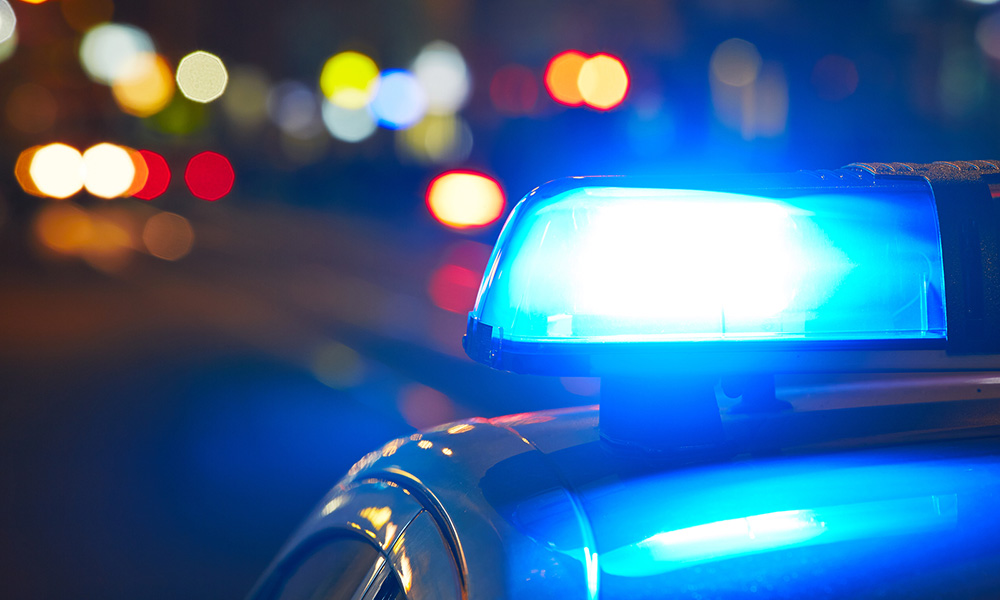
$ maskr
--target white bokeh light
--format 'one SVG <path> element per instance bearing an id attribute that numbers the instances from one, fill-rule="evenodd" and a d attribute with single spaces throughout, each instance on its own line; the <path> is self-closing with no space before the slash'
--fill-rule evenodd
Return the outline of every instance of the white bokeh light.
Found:
<path id="1" fill-rule="evenodd" d="M 359 142 L 371 136 L 377 128 L 377 124 L 366 108 L 350 109 L 339 106 L 324 100 L 322 108 L 322 118 L 327 129 L 334 138 L 347 142 Z"/>
<path id="2" fill-rule="evenodd" d="M 5 42 L 13 36 L 16 30 L 16 16 L 11 6 L 7 0 L 0 0 L 0 43 Z"/>
<path id="3" fill-rule="evenodd" d="M 109 199 L 124 195 L 132 185 L 136 174 L 136 168 L 127 149 L 108 143 L 101 143 L 90 148 L 83 153 L 84 176 L 84 185 L 88 192 L 96 196 Z"/>
<path id="4" fill-rule="evenodd" d="M 466 62 L 457 48 L 448 42 L 436 41 L 425 46 L 414 61 L 412 67 L 413 74 L 423 89 L 427 99 L 427 111 L 431 114 L 453 114 L 463 107 L 469 96 L 470 88 L 470 80 Z"/>
<path id="5" fill-rule="evenodd" d="M 130 76 L 129 68 L 143 63 L 137 59 L 140 55 L 154 52 L 154 45 L 149 35 L 144 31 L 134 26 L 110 23 L 105 23 L 90 29 L 83 37 L 80 49 L 80 59 L 85 70 L 91 78 L 101 83 L 110 84 L 117 79 Z"/>

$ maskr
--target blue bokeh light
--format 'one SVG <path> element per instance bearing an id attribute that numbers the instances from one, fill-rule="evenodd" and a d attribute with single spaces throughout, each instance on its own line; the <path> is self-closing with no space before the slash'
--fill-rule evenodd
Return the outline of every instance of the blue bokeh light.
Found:
<path id="1" fill-rule="evenodd" d="M 369 106 L 371 112 L 381 126 L 390 129 L 405 129 L 414 125 L 422 119 L 427 109 L 427 98 L 417 79 L 413 74 L 405 70 L 397 69 L 384 71 L 381 75 L 377 94 Z"/>

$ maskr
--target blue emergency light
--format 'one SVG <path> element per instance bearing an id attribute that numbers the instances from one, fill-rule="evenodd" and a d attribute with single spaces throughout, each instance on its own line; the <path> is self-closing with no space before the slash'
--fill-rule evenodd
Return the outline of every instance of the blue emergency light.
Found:
<path id="1" fill-rule="evenodd" d="M 580 176 L 537 187 L 517 204 L 501 232 L 468 322 L 465 349 L 473 359 L 503 370 L 550 375 L 619 375 L 648 373 L 730 373 L 979 369 L 1000 367 L 1000 216 L 991 186 L 1000 183 L 1000 160 L 930 164 L 856 164 L 840 170 L 773 175 L 662 180 Z"/>

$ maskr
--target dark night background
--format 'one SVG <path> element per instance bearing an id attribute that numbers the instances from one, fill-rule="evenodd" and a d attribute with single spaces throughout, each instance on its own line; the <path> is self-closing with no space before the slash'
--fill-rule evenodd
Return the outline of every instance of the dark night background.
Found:
<path id="1" fill-rule="evenodd" d="M 391 438 L 446 421 L 597 402 L 595 380 L 520 377 L 491 371 L 464 358 L 460 340 L 490 248 L 515 201 L 542 182 L 569 175 L 786 171 L 833 168 L 857 161 L 908 161 L 1000 158 L 1000 5 L 962 0 L 893 0 L 812 2 L 786 0 L 586 1 L 373 0 L 366 2 L 187 0 L 135 2 L 103 0 L 2 1 L 17 15 L 17 37 L 0 48 L 0 123 L 0 295 L 0 596 L 16 598 L 223 598 L 244 596 L 301 518 L 362 454 Z M 319 75 L 326 59 L 348 49 L 369 55 L 381 69 L 404 69 L 435 39 L 454 44 L 467 65 L 470 96 L 436 133 L 408 134 L 382 127 L 357 144 L 334 138 L 318 119 Z M 226 95 L 206 105 L 176 95 L 164 109 L 144 118 L 123 112 L 107 85 L 90 81 L 78 53 L 83 33 L 107 19 L 145 29 L 171 68 L 196 49 L 220 56 L 231 76 Z M 102 200 L 82 191 L 63 201 L 29 195 L 14 174 L 21 151 L 56 141 L 82 150 L 104 141 L 163 154 L 174 175 L 166 193 L 150 201 L 128 198 Z M 629 71 L 630 87 L 622 103 L 606 111 L 554 102 L 542 80 L 548 61 L 567 49 L 616 55 Z M 457 230 L 436 221 L 424 201 L 428 183 L 455 168 L 494 177 L 507 195 L 502 217 L 487 226 Z M 217 202 L 202 201 L 186 188 L 183 172 L 187 159 L 207 149 L 227 156 L 236 172 L 233 190 Z M 150 219 L 165 212 L 187 226 L 189 251 L 163 254 L 143 237 Z M 54 245 L 45 215 L 69 207 L 88 224 L 86 240 Z M 259 99 L 235 86 L 240 74 L 264 87 Z M 281 99 L 298 82 L 300 104 Z"/>

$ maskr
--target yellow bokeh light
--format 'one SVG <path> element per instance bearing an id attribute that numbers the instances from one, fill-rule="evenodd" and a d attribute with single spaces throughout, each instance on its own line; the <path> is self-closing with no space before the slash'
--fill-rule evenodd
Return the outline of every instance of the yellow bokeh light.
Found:
<path id="1" fill-rule="evenodd" d="M 59 143 L 53 143 L 38 149 L 31 161 L 29 171 L 31 180 L 40 193 L 53 198 L 66 198 L 75 194 L 83 188 L 84 180 L 84 173 L 83 158 L 79 151 L 69 146 Z"/>
<path id="2" fill-rule="evenodd" d="M 136 64 L 127 69 L 129 76 L 117 78 L 112 84 L 112 92 L 116 101 L 124 112 L 141 117 L 148 117 L 161 111 L 169 104 L 175 94 L 175 86 L 172 72 L 169 65 L 162 56 L 148 53 L 134 58 Z"/>
<path id="3" fill-rule="evenodd" d="M 102 143 L 89 148 L 83 155 L 84 170 L 85 172 L 84 185 L 89 193 L 102 198 L 113 198 L 124 195 L 131 187 L 136 175 L 136 168 L 129 151 L 122 147 L 107 143 Z"/>
<path id="4" fill-rule="evenodd" d="M 349 109 L 359 109 L 365 106 L 374 98 L 379 79 L 379 68 L 370 57 L 357 52 L 349 51 L 335 55 L 325 63 L 320 76 L 320 88 L 325 97 L 334 105 Z"/>
<path id="5" fill-rule="evenodd" d="M 191 100 L 202 103 L 208 103 L 220 97 L 225 91 L 228 81 L 228 73 L 222 60 L 213 54 L 202 51 L 196 51 L 183 58 L 177 68 L 176 81 L 183 95 Z"/>
<path id="6" fill-rule="evenodd" d="M 89 215 L 82 209 L 72 204 L 48 205 L 40 211 L 35 219 L 34 226 L 35 233 L 38 239 L 44 246 L 61 253 L 74 253 L 89 244 L 94 235 L 94 225 Z"/>
<path id="7" fill-rule="evenodd" d="M 629 86 L 629 76 L 622 62 L 615 57 L 605 54 L 598 54 L 585 61 L 580 70 L 577 82 L 579 91 L 585 103 L 593 107 L 604 110 L 612 108 L 621 103 L 627 93 Z"/>
<path id="8" fill-rule="evenodd" d="M 405 155 L 413 158 L 419 162 L 427 164 L 450 162 L 460 162 L 469 156 L 472 146 L 472 134 L 467 125 L 459 118 L 453 115 L 428 115 L 415 126 L 397 133 L 397 148 Z"/>
<path id="9" fill-rule="evenodd" d="M 190 252 L 194 242 L 194 231 L 188 220 L 181 216 L 170 212 L 163 212 L 155 215 L 147 220 L 142 233 L 142 239 L 148 252 L 152 255 L 165 260 L 174 261 L 184 257 Z"/>

